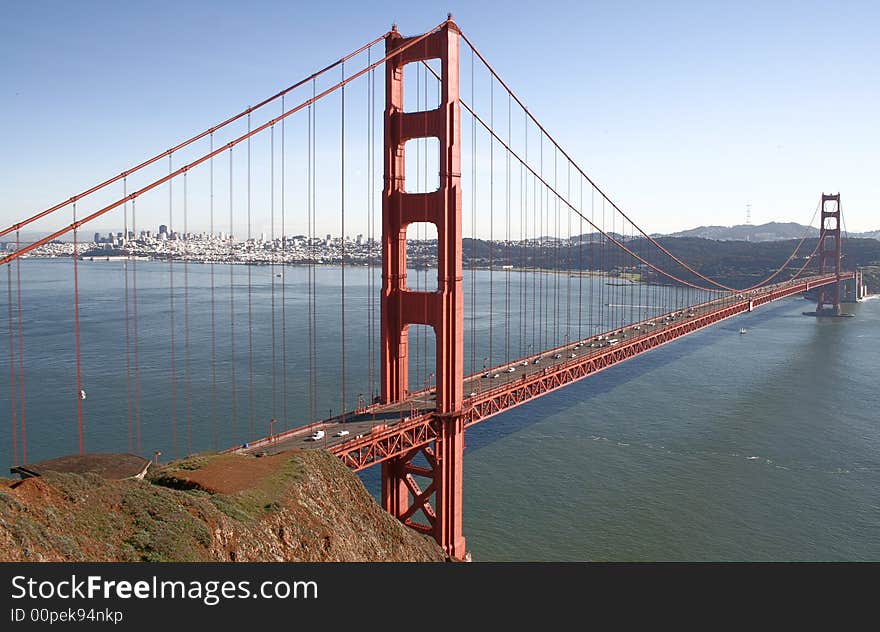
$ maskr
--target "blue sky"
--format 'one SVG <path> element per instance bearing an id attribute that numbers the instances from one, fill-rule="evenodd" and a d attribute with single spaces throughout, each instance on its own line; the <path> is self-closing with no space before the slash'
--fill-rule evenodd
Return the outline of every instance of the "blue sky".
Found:
<path id="1" fill-rule="evenodd" d="M 126 168 L 299 79 L 397 24 L 406 35 L 421 32 L 441 22 L 449 12 L 536 116 L 598 184 L 648 232 L 668 232 L 702 224 L 742 224 L 749 203 L 753 221 L 808 221 L 822 192 L 841 192 L 847 230 L 880 229 L 880 5 L 876 2 L 456 2 L 145 2 L 50 2 L 5 0 L 0 7 L 0 138 L 0 223 L 7 225 Z"/>

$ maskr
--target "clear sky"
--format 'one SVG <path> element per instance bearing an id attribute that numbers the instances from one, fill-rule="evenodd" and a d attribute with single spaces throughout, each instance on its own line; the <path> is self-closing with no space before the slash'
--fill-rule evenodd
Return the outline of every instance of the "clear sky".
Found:
<path id="1" fill-rule="evenodd" d="M 433 2 L 161 1 L 2 1 L 0 8 L 0 221 L 4 226 L 117 173 L 294 82 L 398 23 L 403 34 L 417 34 L 441 22 L 449 12 L 538 118 L 600 186 L 648 232 L 668 232 L 706 224 L 743 224 L 749 203 L 753 221 L 808 221 L 822 192 L 841 192 L 847 230 L 880 229 L 880 5 L 877 1 L 607 2 L 517 2 Z"/>

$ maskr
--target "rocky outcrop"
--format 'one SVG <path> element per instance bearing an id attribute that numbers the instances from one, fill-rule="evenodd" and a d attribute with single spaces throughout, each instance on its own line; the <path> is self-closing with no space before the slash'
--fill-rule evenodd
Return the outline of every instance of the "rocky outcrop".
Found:
<path id="1" fill-rule="evenodd" d="M 434 541 L 404 526 L 378 506 L 357 477 L 331 455 L 321 451 L 291 452 L 261 457 L 228 454 L 203 454 L 157 468 L 151 468 L 144 480 L 108 480 L 97 475 L 46 472 L 43 476 L 19 481 L 0 479 L 0 561 L 443 561 L 446 557 Z"/>

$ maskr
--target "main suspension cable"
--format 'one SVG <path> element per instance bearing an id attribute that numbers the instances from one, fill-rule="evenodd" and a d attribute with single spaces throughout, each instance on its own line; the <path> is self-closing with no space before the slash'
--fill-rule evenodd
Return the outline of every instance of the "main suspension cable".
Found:
<path id="1" fill-rule="evenodd" d="M 313 96 L 305 101 L 276 117 L 227 143 L 223 146 L 190 162 L 170 174 L 164 176 L 128 195 L 127 199 L 120 199 L 94 212 L 72 224 L 62 228 L 21 248 L 1 258 L 0 265 L 10 262 L 37 248 L 70 232 L 80 226 L 88 223 L 125 203 L 155 188 L 227 150 L 276 124 L 285 118 L 294 114 L 341 88 L 342 83 L 337 83 L 319 93 L 313 88 Z M 392 58 L 397 56 L 443 27 L 444 22 L 428 32 L 414 38 L 377 61 L 349 76 L 344 83 L 350 83 Z"/>
<path id="2" fill-rule="evenodd" d="M 571 162 L 578 171 L 609 203 L 623 218 L 632 223 L 639 233 L 653 245 L 689 272 L 722 290 L 733 292 L 742 292 L 757 288 L 767 283 L 767 279 L 748 288 L 736 288 L 730 287 L 702 274 L 677 257 L 651 236 L 636 225 L 622 209 L 606 195 L 544 128 L 519 98 L 497 73 L 462 31 L 461 36 L 471 49 L 479 58 L 493 76 L 513 98 L 535 124 L 547 137 L 562 154 L 565 158 Z M 700 287 L 695 285 L 691 287 Z"/>
<path id="3" fill-rule="evenodd" d="M 257 104 L 242 111 L 165 151 L 150 158 L 136 166 L 129 169 L 62 202 L 56 204 L 22 221 L 12 225 L 0 232 L 1 237 L 15 230 L 19 230 L 23 227 L 112 184 L 178 151 L 195 142 L 213 134 L 221 129 L 259 109 L 322 75 L 348 60 L 371 48 L 376 44 L 385 40 L 387 32 L 344 56 L 320 70 L 267 98 Z M 437 31 L 438 26 L 431 32 Z"/>

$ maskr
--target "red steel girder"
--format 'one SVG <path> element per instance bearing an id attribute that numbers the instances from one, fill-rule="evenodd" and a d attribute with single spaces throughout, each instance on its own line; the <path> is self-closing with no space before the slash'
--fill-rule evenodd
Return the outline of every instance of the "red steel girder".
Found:
<path id="1" fill-rule="evenodd" d="M 409 523 L 411 516 L 420 510 L 429 522 L 430 526 L 434 526 L 436 519 L 436 514 L 431 504 L 430 500 L 436 490 L 436 485 L 434 479 L 423 492 L 411 474 L 407 474 L 404 479 L 413 497 L 409 507 L 400 518 L 403 522 Z"/>
<path id="2" fill-rule="evenodd" d="M 465 427 L 473 425 L 495 415 L 679 338 L 736 315 L 747 312 L 755 307 L 837 281 L 836 273 L 775 285 L 763 292 L 746 296 L 734 303 L 720 304 L 717 309 L 646 335 L 562 365 L 557 365 L 540 374 L 480 394 L 468 400 L 469 405 L 464 411 Z M 428 445 L 440 436 L 433 412 L 428 412 L 384 429 L 331 447 L 330 451 L 340 457 L 344 463 L 356 471 L 401 456 Z M 853 277 L 853 272 L 842 272 L 839 278 L 846 279 Z M 426 456 L 433 453 L 425 450 Z"/>
<path id="3" fill-rule="evenodd" d="M 471 408 L 465 411 L 465 426 L 469 427 L 490 417 L 660 346 L 686 335 L 736 315 L 750 311 L 756 306 L 803 292 L 809 289 L 837 281 L 836 274 L 807 279 L 796 283 L 787 282 L 750 297 L 744 297 L 736 303 L 722 305 L 716 310 L 676 324 L 607 349 L 602 352 L 564 364 L 547 367 L 542 373 L 525 377 L 522 381 L 508 384 L 474 397 Z M 853 273 L 843 273 L 840 278 L 849 278 Z"/>
<path id="4" fill-rule="evenodd" d="M 437 438 L 437 431 L 433 424 L 434 417 L 433 413 L 426 413 L 410 420 L 402 422 L 383 430 L 365 435 L 331 447 L 330 451 L 341 459 L 347 466 L 357 471 L 393 458 L 402 456 L 414 449 L 426 445 Z"/>

